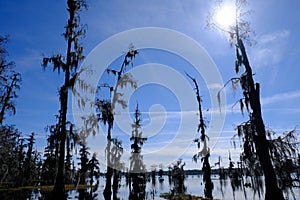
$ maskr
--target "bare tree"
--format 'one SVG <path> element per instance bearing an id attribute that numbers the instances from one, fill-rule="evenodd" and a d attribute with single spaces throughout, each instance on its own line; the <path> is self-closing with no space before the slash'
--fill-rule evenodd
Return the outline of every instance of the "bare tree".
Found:
<path id="1" fill-rule="evenodd" d="M 18 97 L 17 92 L 20 89 L 21 75 L 13 70 L 14 62 L 10 62 L 6 60 L 7 52 L 3 44 L 7 42 L 8 38 L 0 35 L 0 91 L 1 95 L 0 102 L 0 125 L 2 125 L 5 118 L 5 114 L 11 114 L 15 115 L 16 111 L 16 109 L 13 100 Z"/>
<path id="2" fill-rule="evenodd" d="M 208 145 L 207 146 L 208 138 L 206 134 L 205 135 L 206 124 L 205 124 L 203 116 L 201 103 L 202 101 L 198 84 L 195 78 L 191 77 L 190 75 L 186 73 L 186 74 L 193 82 L 195 86 L 196 100 L 197 98 L 198 106 L 199 118 L 199 122 L 197 130 L 198 134 L 200 131 L 200 136 L 193 141 L 197 143 L 197 144 L 199 151 L 198 153 L 193 156 L 193 160 L 196 162 L 201 156 L 201 160 L 203 163 L 202 169 L 203 173 L 203 180 L 205 184 L 204 193 L 205 197 L 208 198 L 213 198 L 212 193 L 213 188 L 213 184 L 211 178 L 211 169 L 209 161 L 210 153 L 210 151 Z M 204 143 L 203 144 L 203 147 L 200 151 L 200 142 Z"/>
<path id="3" fill-rule="evenodd" d="M 10 80 L 7 80 L 7 84 L 4 85 L 3 92 L 1 98 L 1 103 L 0 120 L 0 124 L 2 124 L 5 117 L 5 113 L 8 112 L 13 112 L 11 113 L 15 115 L 16 113 L 16 109 L 14 104 L 12 100 L 17 97 L 17 95 L 16 90 L 20 89 L 19 82 L 20 84 L 21 79 L 20 74 L 14 72 L 9 78 Z M 10 81 L 10 83 L 8 82 Z"/>

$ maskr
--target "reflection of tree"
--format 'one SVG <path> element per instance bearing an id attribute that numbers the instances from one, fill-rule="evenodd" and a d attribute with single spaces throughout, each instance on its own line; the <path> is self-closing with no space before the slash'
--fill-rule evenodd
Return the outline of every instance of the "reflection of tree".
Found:
<path id="1" fill-rule="evenodd" d="M 129 199 L 135 200 L 136 199 L 145 199 L 146 191 L 145 193 L 146 183 L 146 168 L 143 162 L 143 157 L 141 154 L 141 148 L 146 140 L 148 139 L 144 137 L 142 137 L 142 132 L 138 131 L 141 127 L 141 114 L 137 104 L 136 109 L 134 114 L 135 120 L 133 124 L 132 123 L 133 132 L 132 130 L 132 135 L 130 139 L 133 142 L 131 146 L 130 167 L 129 172 L 132 185 L 129 185 L 130 194 L 129 195 Z"/>

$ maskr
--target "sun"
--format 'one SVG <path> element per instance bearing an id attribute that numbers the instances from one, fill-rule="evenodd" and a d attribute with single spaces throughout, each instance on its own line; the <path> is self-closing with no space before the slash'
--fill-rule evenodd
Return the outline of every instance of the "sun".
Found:
<path id="1" fill-rule="evenodd" d="M 228 4 L 229 5 L 222 5 L 216 12 L 215 19 L 217 24 L 222 28 L 228 28 L 233 25 L 235 24 L 236 16 L 236 14 L 235 7 Z"/>

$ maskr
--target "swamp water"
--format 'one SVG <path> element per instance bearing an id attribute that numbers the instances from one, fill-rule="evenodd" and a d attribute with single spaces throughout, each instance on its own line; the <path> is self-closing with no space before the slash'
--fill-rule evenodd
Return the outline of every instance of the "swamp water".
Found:
<path id="1" fill-rule="evenodd" d="M 250 178 L 245 179 L 239 182 L 234 182 L 229 178 L 225 180 L 219 180 L 219 176 L 214 176 L 213 174 L 212 179 L 214 185 L 213 194 L 214 199 L 235 200 L 242 200 L 246 199 L 251 200 L 255 200 L 264 199 L 264 186 L 263 179 L 261 179 L 256 190 L 253 190 L 253 185 Z M 163 176 L 164 181 L 162 182 L 159 181 L 158 177 L 156 177 L 155 185 L 150 181 L 147 182 L 146 187 L 146 199 L 152 199 L 163 200 L 158 196 L 162 193 L 170 192 L 173 187 L 173 185 L 169 183 L 168 176 Z M 0 191 L 1 200 L 10 200 L 41 199 L 45 199 L 41 193 L 37 190 L 33 191 L 27 190 L 23 190 L 19 191 Z M 185 181 L 186 193 L 195 195 L 199 196 L 203 196 L 204 192 L 204 185 L 202 180 L 202 176 L 194 175 L 187 176 Z M 129 196 L 129 190 L 126 184 L 126 180 L 124 175 L 121 180 L 120 187 L 117 195 L 118 199 L 123 200 L 127 200 Z M 97 196 L 93 199 L 98 199 L 100 200 L 104 199 L 102 194 L 104 189 L 105 183 L 105 178 L 101 177 L 99 181 L 99 186 L 97 190 L 93 192 L 93 196 Z M 68 193 L 68 199 L 78 199 L 79 192 L 74 190 L 69 192 Z M 295 196 L 295 200 L 300 200 L 300 187 L 296 187 L 298 188 L 293 188 L 293 192 Z M 285 192 L 286 199 L 294 199 L 292 194 L 289 189 L 287 194 Z M 242 184 L 247 184 L 251 183 L 251 187 L 241 187 Z M 89 193 L 90 189 L 86 192 Z"/>

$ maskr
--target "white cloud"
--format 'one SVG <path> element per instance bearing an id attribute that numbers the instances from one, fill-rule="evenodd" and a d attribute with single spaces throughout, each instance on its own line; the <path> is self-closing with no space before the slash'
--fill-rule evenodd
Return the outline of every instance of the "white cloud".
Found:
<path id="1" fill-rule="evenodd" d="M 29 70 L 36 69 L 37 67 L 41 67 L 40 64 L 42 60 L 42 56 L 39 50 L 32 49 L 26 48 L 28 49 L 25 49 L 24 55 L 19 58 L 16 59 L 16 64 L 19 69 L 23 71 L 26 70 L 31 69 Z"/>
<path id="2" fill-rule="evenodd" d="M 192 156 L 198 151 L 196 145 L 193 141 L 194 135 L 186 132 L 173 135 L 178 138 L 175 140 L 166 140 L 163 136 L 156 139 L 148 139 L 142 149 L 143 160 L 149 170 L 151 165 L 158 164 L 162 163 L 166 167 L 180 158 L 183 158 L 184 162 L 186 162 L 186 168 L 189 169 L 196 167 L 192 162 Z M 240 150 L 233 148 L 230 143 L 231 136 L 229 135 L 234 131 L 228 130 L 224 130 L 224 134 L 222 134 L 218 137 L 210 137 L 210 142 L 218 140 L 217 144 L 213 146 L 213 144 L 208 144 L 211 149 L 211 163 L 217 162 L 218 156 L 222 156 L 225 165 L 228 155 L 229 149 L 233 158 L 235 161 L 238 157 Z M 92 152 L 98 152 L 98 157 L 99 155 L 101 161 L 105 164 L 105 156 L 104 152 L 106 144 L 106 141 L 102 139 L 98 136 L 94 137 L 91 136 L 89 142 L 88 142 Z M 126 162 L 126 167 L 129 163 L 130 150 L 125 148 L 129 145 L 126 143 L 122 158 L 122 162 Z"/>
<path id="3" fill-rule="evenodd" d="M 272 96 L 268 97 L 262 98 L 261 103 L 264 105 L 285 101 L 291 100 L 296 98 L 300 98 L 300 90 L 296 90 L 298 91 L 295 91 L 283 93 L 276 94 Z"/>
<path id="4" fill-rule="evenodd" d="M 290 32 L 289 31 L 284 29 L 284 30 L 279 31 L 272 33 L 261 36 L 259 40 L 260 42 L 260 44 L 268 44 L 272 42 L 275 42 L 279 40 L 284 39 L 290 35 Z"/>
<path id="5" fill-rule="evenodd" d="M 267 34 L 261 36 L 258 40 L 258 44 L 254 47 L 250 53 L 250 57 L 253 62 L 253 67 L 257 69 L 261 67 L 271 67 L 274 65 L 279 63 L 283 58 L 283 54 L 285 50 L 284 46 L 286 42 L 286 39 L 289 37 L 290 33 L 289 31 L 284 29 L 285 30 L 282 30 Z"/>

